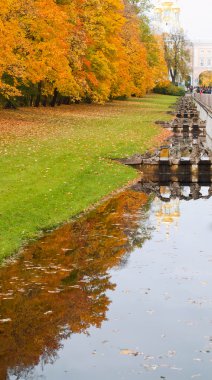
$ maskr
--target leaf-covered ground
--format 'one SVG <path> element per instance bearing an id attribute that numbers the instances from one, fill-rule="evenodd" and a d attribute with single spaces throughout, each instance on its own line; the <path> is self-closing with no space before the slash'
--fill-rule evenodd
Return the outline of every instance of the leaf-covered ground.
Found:
<path id="1" fill-rule="evenodd" d="M 134 170 L 111 161 L 110 158 L 125 157 L 138 152 L 142 153 L 156 144 L 160 144 L 165 136 L 164 130 L 153 124 L 157 119 L 164 120 L 170 118 L 165 112 L 176 99 L 168 96 L 153 95 L 140 100 L 136 99 L 129 101 L 116 101 L 103 106 L 97 105 L 82 105 L 64 106 L 53 109 L 36 109 L 28 108 L 15 111 L 1 110 L 0 115 L 0 219 L 0 255 L 1 259 L 17 251 L 26 240 L 36 237 L 41 229 L 53 227 L 82 211 L 108 194 L 135 178 L 137 174 Z"/>

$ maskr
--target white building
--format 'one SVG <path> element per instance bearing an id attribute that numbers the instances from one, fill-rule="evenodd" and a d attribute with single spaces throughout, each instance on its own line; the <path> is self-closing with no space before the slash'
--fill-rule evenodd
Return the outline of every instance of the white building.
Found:
<path id="1" fill-rule="evenodd" d="M 153 27 L 154 29 L 156 34 L 169 33 L 176 32 L 180 30 L 181 29 L 180 20 L 180 8 L 177 0 L 172 1 L 168 1 L 158 0 L 154 10 Z"/>
<path id="2" fill-rule="evenodd" d="M 169 1 L 157 0 L 154 10 L 153 23 L 152 21 L 154 31 L 156 34 L 171 33 L 176 33 L 183 30 L 181 25 L 180 18 L 181 10 L 177 0 Z M 212 71 L 212 42 L 196 42 L 192 43 L 188 41 L 188 48 L 190 52 L 191 58 L 190 70 L 191 84 L 196 87 L 199 83 L 199 78 L 200 74 L 206 71 Z"/>
<path id="3" fill-rule="evenodd" d="M 197 86 L 199 83 L 199 77 L 201 73 L 208 71 L 212 71 L 212 42 L 194 42 L 192 45 L 192 82 L 193 86 Z"/>

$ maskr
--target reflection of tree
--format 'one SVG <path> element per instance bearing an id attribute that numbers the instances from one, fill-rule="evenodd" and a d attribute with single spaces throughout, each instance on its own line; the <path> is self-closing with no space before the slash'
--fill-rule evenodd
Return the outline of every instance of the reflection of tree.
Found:
<path id="1" fill-rule="evenodd" d="M 124 263 L 123 258 L 136 245 L 141 245 L 147 236 L 146 228 L 143 228 L 145 217 L 145 210 L 143 206 L 147 203 L 147 196 L 142 193 L 138 193 L 128 190 L 116 196 L 85 216 L 78 219 L 72 223 L 65 225 L 27 248 L 19 260 L 0 270 L 1 279 L 0 312 L 0 319 L 12 319 L 10 321 L 0 324 L 0 379 L 7 379 L 7 373 L 21 374 L 27 378 L 28 373 L 40 360 L 44 363 L 55 359 L 61 340 L 73 333 L 86 332 L 90 326 L 100 327 L 103 320 L 105 320 L 110 301 L 106 295 L 106 291 L 116 287 L 110 281 L 109 269 Z"/>

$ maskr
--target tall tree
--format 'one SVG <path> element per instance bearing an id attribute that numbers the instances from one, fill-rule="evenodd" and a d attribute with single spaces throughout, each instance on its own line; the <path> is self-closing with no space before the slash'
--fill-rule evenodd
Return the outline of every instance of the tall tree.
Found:
<path id="1" fill-rule="evenodd" d="M 156 84 L 166 81 L 168 77 L 168 71 L 165 59 L 164 52 L 164 46 L 163 41 L 160 36 L 153 35 L 150 27 L 148 18 L 146 16 L 140 17 L 140 21 L 141 39 L 143 42 L 147 52 L 147 60 L 152 80 Z"/>
<path id="2" fill-rule="evenodd" d="M 212 86 L 212 71 L 204 71 L 201 75 L 200 73 L 200 77 L 199 79 L 200 85 L 205 86 Z"/>
<path id="3" fill-rule="evenodd" d="M 126 22 L 123 28 L 123 36 L 124 44 L 127 55 L 132 86 L 131 93 L 136 96 L 143 96 L 148 88 L 150 77 L 150 71 L 148 70 L 147 53 L 145 46 L 141 39 L 140 30 L 140 23 L 138 15 L 134 11 L 134 6 L 126 2 L 125 7 L 125 13 Z"/>
<path id="4" fill-rule="evenodd" d="M 181 31 L 177 33 L 164 34 L 163 38 L 164 42 L 165 52 L 165 58 L 168 68 L 171 79 L 173 84 L 176 84 L 177 81 L 186 79 L 189 72 L 190 58 L 189 46 L 187 41 L 186 41 L 184 33 Z"/>
<path id="5" fill-rule="evenodd" d="M 56 91 L 66 94 L 73 95 L 77 95 L 78 91 L 76 83 L 69 64 L 69 43 L 70 25 L 66 13 L 57 6 L 53 0 L 28 0 L 27 3 L 30 3 L 31 13 L 27 12 L 27 16 L 22 18 L 23 27 L 25 31 L 29 46 L 26 57 L 27 73 L 26 80 L 31 83 L 38 86 L 36 105 L 39 105 L 39 101 L 42 94 L 46 95 L 53 94 L 53 92 L 55 97 Z"/>
<path id="6" fill-rule="evenodd" d="M 17 17 L 17 6 L 19 5 L 19 1 L 15 2 L 11 0 L 6 0 L 0 4 L 0 95 L 3 97 L 8 98 L 19 95 L 20 93 L 17 88 L 17 78 L 23 78 L 24 74 L 24 70 L 23 57 L 22 52 L 26 45 L 25 41 L 25 37 L 23 31 L 20 26 Z"/>

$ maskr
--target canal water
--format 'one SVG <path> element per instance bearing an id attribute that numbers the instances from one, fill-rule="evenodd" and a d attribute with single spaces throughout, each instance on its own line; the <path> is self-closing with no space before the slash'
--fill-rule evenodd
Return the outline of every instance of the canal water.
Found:
<path id="1" fill-rule="evenodd" d="M 125 190 L 99 206 L 97 209 L 54 231 L 49 233 L 37 242 L 27 247 L 19 259 L 0 269 L 0 379 L 96 380 L 154 380 L 158 379 L 177 380 L 199 379 L 210 380 L 212 371 L 212 225 L 212 200 L 209 186 L 182 184 L 178 186 L 154 184 L 148 189 L 140 184 L 131 189 Z"/>

